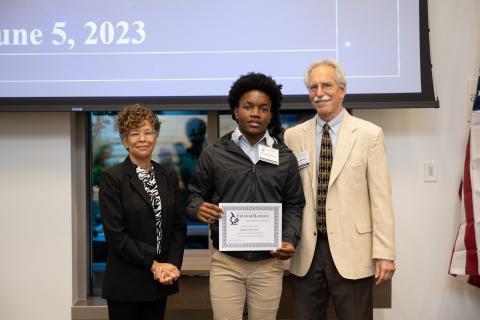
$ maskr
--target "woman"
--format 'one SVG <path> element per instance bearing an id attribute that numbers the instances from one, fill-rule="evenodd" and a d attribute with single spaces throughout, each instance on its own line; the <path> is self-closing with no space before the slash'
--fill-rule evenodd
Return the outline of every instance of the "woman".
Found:
<path id="1" fill-rule="evenodd" d="M 110 168 L 103 173 L 100 184 L 99 199 L 107 244 L 109 248 L 102 295 L 107 301 L 110 320 L 125 319 L 163 319 L 168 295 L 178 292 L 178 279 L 180 274 L 186 230 L 184 213 L 178 209 L 178 178 L 174 170 L 154 162 L 151 158 L 155 147 L 160 127 L 160 121 L 152 111 L 140 105 L 136 104 L 124 108 L 118 119 L 118 128 L 122 142 L 128 152 L 127 158 L 121 163 Z"/>

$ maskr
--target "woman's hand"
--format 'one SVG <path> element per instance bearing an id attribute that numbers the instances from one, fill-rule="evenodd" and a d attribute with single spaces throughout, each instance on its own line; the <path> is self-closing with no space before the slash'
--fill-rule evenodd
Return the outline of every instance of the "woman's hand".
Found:
<path id="1" fill-rule="evenodd" d="M 180 276 L 180 272 L 176 266 L 172 264 L 168 263 L 160 263 L 156 261 L 154 261 L 151 268 L 154 280 L 159 281 L 161 284 L 166 285 L 170 285 L 177 281 Z"/>

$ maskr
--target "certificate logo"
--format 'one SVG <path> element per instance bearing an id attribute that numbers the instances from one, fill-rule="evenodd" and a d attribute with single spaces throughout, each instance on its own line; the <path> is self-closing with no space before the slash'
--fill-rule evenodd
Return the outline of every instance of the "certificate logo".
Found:
<path id="1" fill-rule="evenodd" d="M 230 212 L 230 216 L 229 221 L 230 221 L 230 225 L 238 225 L 239 220 L 238 215 L 238 213 L 236 217 L 235 214 L 232 212 Z"/>

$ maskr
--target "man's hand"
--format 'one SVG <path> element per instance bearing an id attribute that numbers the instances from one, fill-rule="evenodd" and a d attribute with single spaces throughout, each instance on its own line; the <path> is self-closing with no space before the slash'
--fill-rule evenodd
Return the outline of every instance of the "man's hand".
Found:
<path id="1" fill-rule="evenodd" d="M 393 276 L 396 268 L 395 269 L 395 264 L 393 261 L 377 259 L 376 262 L 376 271 L 375 273 L 376 285 L 378 285 L 384 281 L 392 279 Z"/>
<path id="2" fill-rule="evenodd" d="M 207 202 L 203 202 L 201 206 L 199 208 L 197 214 L 197 219 L 203 222 L 208 224 L 212 224 L 216 222 L 223 214 L 223 209 L 213 204 Z"/>
<path id="3" fill-rule="evenodd" d="M 152 265 L 151 270 L 152 271 L 154 280 L 158 281 L 163 284 L 166 285 L 170 285 L 177 281 L 180 276 L 180 272 L 176 266 L 172 264 L 168 263 L 160 263 L 156 261 L 154 261 Z"/>
<path id="4" fill-rule="evenodd" d="M 295 252 L 295 248 L 291 243 L 287 242 L 282 242 L 282 244 L 280 248 L 274 249 L 271 253 L 273 256 L 281 260 L 286 260 L 291 258 Z"/>

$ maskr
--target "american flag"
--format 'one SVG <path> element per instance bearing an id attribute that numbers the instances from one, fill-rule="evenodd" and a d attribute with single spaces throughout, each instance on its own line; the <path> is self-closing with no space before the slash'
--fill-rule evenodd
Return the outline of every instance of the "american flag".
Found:
<path id="1" fill-rule="evenodd" d="M 472 112 L 471 123 L 467 145 L 464 166 L 464 172 L 459 192 L 461 203 L 461 210 L 460 225 L 451 260 L 449 274 L 465 279 L 470 284 L 480 287 L 480 270 L 479 266 L 480 246 L 480 76 L 477 85 L 477 89 Z"/>

